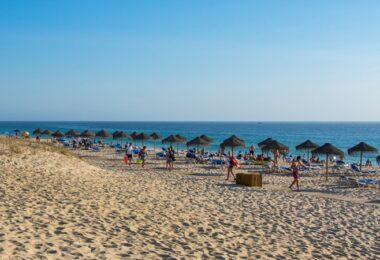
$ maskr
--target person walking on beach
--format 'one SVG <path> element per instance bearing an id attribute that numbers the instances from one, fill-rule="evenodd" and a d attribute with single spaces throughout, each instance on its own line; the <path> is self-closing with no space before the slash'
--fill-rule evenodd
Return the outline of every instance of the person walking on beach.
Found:
<path id="1" fill-rule="evenodd" d="M 172 160 L 171 162 L 172 158 L 171 153 L 171 148 L 169 148 L 171 147 L 167 148 L 165 155 L 166 159 L 166 168 L 167 170 L 171 170 L 171 166 Z"/>
<path id="2" fill-rule="evenodd" d="M 131 144 L 129 144 L 126 149 L 126 155 L 128 159 L 128 163 L 130 167 L 131 167 L 133 156 L 133 148 Z"/>
<path id="3" fill-rule="evenodd" d="M 146 159 L 147 157 L 147 149 L 145 145 L 139 152 L 139 158 L 141 159 L 142 163 L 141 162 L 142 168 L 144 168 Z"/>
<path id="4" fill-rule="evenodd" d="M 170 170 L 173 170 L 174 166 L 175 156 L 175 152 L 172 146 L 169 147 L 170 164 Z"/>
<path id="5" fill-rule="evenodd" d="M 291 166 L 293 178 L 293 181 L 289 187 L 291 190 L 294 184 L 296 184 L 298 193 L 300 191 L 299 186 L 299 179 L 300 175 L 299 174 L 299 170 L 300 166 L 303 166 L 303 164 L 301 160 L 301 156 L 296 156 L 298 157 L 294 159 Z"/>
<path id="6" fill-rule="evenodd" d="M 227 179 L 225 180 L 229 180 L 230 173 L 235 180 L 236 180 L 236 177 L 233 172 L 233 167 L 238 165 L 237 161 L 234 157 L 232 153 L 233 152 L 229 152 L 227 159 L 227 165 L 228 169 L 227 174 Z"/>

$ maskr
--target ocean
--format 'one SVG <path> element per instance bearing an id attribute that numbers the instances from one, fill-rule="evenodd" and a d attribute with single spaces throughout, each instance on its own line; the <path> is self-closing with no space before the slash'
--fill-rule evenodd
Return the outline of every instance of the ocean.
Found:
<path id="1" fill-rule="evenodd" d="M 186 136 L 189 140 L 200 135 L 205 134 L 213 138 L 214 142 L 207 150 L 216 151 L 223 140 L 234 134 L 245 140 L 247 148 L 253 143 L 257 148 L 257 143 L 269 137 L 273 138 L 289 146 L 291 155 L 302 155 L 303 153 L 295 150 L 295 146 L 309 139 L 321 145 L 327 142 L 331 143 L 345 152 L 347 161 L 356 161 L 359 159 L 348 156 L 347 149 L 362 141 L 366 142 L 380 150 L 380 122 L 341 122 L 337 123 L 329 122 L 0 122 L 0 134 L 13 133 L 15 129 L 32 132 L 37 128 L 48 129 L 53 131 L 60 130 L 65 132 L 71 129 L 81 131 L 89 129 L 96 132 L 103 128 L 111 133 L 117 130 L 122 130 L 130 134 L 134 131 L 141 132 L 145 132 L 149 134 L 156 132 L 164 137 L 173 134 L 178 134 Z M 373 160 L 377 155 L 369 155 L 364 158 Z M 147 146 L 152 146 L 154 142 L 146 142 Z"/>

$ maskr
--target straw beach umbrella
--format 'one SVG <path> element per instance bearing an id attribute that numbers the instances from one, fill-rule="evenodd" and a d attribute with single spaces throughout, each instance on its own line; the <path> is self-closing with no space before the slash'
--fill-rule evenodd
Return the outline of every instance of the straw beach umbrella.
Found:
<path id="1" fill-rule="evenodd" d="M 60 131 L 57 131 L 52 134 L 50 135 L 56 138 L 64 137 L 66 135 Z"/>
<path id="2" fill-rule="evenodd" d="M 266 145 L 272 141 L 274 140 L 272 138 L 268 138 L 258 143 L 258 146 L 261 148 Z"/>
<path id="3" fill-rule="evenodd" d="M 52 131 L 45 129 L 47 130 L 44 130 L 41 134 L 41 136 L 50 136 L 54 133 Z"/>
<path id="4" fill-rule="evenodd" d="M 45 130 L 43 130 L 39 128 L 37 128 L 37 129 L 33 131 L 33 135 L 35 135 L 40 136 L 43 132 Z"/>
<path id="5" fill-rule="evenodd" d="M 135 130 L 134 132 L 129 135 L 134 139 L 138 134 Z"/>
<path id="6" fill-rule="evenodd" d="M 95 136 L 95 133 L 89 130 L 87 130 L 83 131 L 80 135 L 80 137 L 87 138 L 95 138 L 96 134 Z"/>
<path id="7" fill-rule="evenodd" d="M 227 147 L 231 147 L 232 155 L 235 147 L 245 147 L 245 141 L 242 139 L 234 135 L 232 135 L 232 136 L 224 140 L 220 145 L 220 147 L 224 148 Z"/>
<path id="8" fill-rule="evenodd" d="M 157 140 L 161 140 L 162 138 L 162 136 L 154 132 L 154 133 L 151 134 L 151 136 L 154 141 L 154 151 L 156 148 L 156 142 Z"/>
<path id="9" fill-rule="evenodd" d="M 124 139 L 132 139 L 130 140 L 134 139 L 128 134 L 122 131 L 115 131 L 112 136 L 113 136 L 114 139 L 121 139 L 121 144 L 123 140 Z"/>
<path id="10" fill-rule="evenodd" d="M 277 159 L 278 161 L 277 151 L 284 152 L 288 151 L 289 149 L 287 146 L 281 143 L 276 140 L 272 140 L 268 142 L 263 146 L 261 148 L 263 152 L 272 152 L 274 155 L 274 166 L 277 166 L 278 162 Z"/>
<path id="11" fill-rule="evenodd" d="M 103 129 L 101 130 L 96 133 L 96 137 L 99 137 L 105 139 L 103 138 L 108 138 L 112 136 L 111 134 L 106 131 L 106 130 Z"/>
<path id="12" fill-rule="evenodd" d="M 276 140 L 272 140 L 269 142 L 261 148 L 263 151 L 268 151 L 273 152 L 277 150 L 282 151 L 287 151 L 290 149 L 287 146 L 281 143 Z"/>
<path id="13" fill-rule="evenodd" d="M 352 156 L 359 155 L 360 155 L 360 172 L 362 169 L 362 165 L 363 155 L 373 153 L 377 153 L 378 151 L 376 148 L 369 145 L 363 142 L 360 142 L 360 143 L 349 149 L 348 150 L 348 154 Z"/>
<path id="14" fill-rule="evenodd" d="M 67 136 L 76 137 L 78 137 L 80 136 L 80 132 L 73 129 L 70 130 L 64 134 Z"/>
<path id="15" fill-rule="evenodd" d="M 101 138 L 102 140 L 103 145 L 104 143 L 104 139 L 107 138 L 112 137 L 112 135 L 108 132 L 105 130 L 103 129 L 99 131 L 95 134 L 95 136 Z"/>
<path id="16" fill-rule="evenodd" d="M 171 135 L 161 141 L 163 142 L 161 143 L 166 144 L 170 144 L 171 147 L 173 143 L 174 144 L 177 144 L 177 154 L 178 152 L 178 144 L 183 143 L 185 142 L 179 138 L 178 137 L 174 135 Z"/>
<path id="17" fill-rule="evenodd" d="M 319 145 L 309 140 L 306 140 L 306 141 L 296 146 L 296 150 L 299 151 L 306 151 L 307 153 L 307 159 L 309 162 L 309 157 L 310 151 L 315 149 L 319 147 Z"/>
<path id="18" fill-rule="evenodd" d="M 329 156 L 332 155 L 343 156 L 344 154 L 344 152 L 329 143 L 325 143 L 325 144 L 313 150 L 312 153 L 313 154 L 315 155 L 320 154 L 326 155 L 326 181 L 328 178 L 328 172 Z"/>
<path id="19" fill-rule="evenodd" d="M 176 134 L 178 135 L 174 135 L 181 140 L 182 140 L 183 143 L 187 142 L 187 138 L 184 136 L 179 135 L 181 134 Z"/>
<path id="20" fill-rule="evenodd" d="M 149 135 L 145 133 L 141 133 L 137 135 L 134 137 L 134 140 L 141 140 L 142 142 L 142 146 L 144 146 L 144 142 L 145 140 L 149 140 L 153 138 Z"/>
<path id="21" fill-rule="evenodd" d="M 209 144 L 211 143 L 206 140 L 200 137 L 197 137 L 195 138 L 185 144 L 189 147 L 194 146 L 198 147 L 197 148 L 198 151 L 199 146 L 203 146 L 203 147 L 211 145 Z"/>
<path id="22" fill-rule="evenodd" d="M 204 134 L 200 136 L 201 139 L 202 137 L 202 139 L 207 141 L 207 142 L 211 144 L 213 141 L 214 140 L 210 137 Z"/>
<path id="23" fill-rule="evenodd" d="M 50 136 L 54 133 L 53 132 L 49 130 L 44 130 L 41 134 L 41 135 L 45 135 Z"/>

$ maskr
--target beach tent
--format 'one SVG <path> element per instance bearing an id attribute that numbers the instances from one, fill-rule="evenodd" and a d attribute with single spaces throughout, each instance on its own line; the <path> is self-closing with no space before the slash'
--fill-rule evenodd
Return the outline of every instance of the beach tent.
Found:
<path id="1" fill-rule="evenodd" d="M 328 178 L 328 174 L 329 156 L 331 155 L 344 156 L 344 152 L 329 143 L 325 143 L 325 144 L 313 150 L 312 153 L 313 154 L 315 155 L 320 154 L 326 155 L 326 181 Z"/>
<path id="2" fill-rule="evenodd" d="M 369 145 L 363 142 L 360 142 L 360 143 L 349 149 L 348 150 L 348 154 L 352 156 L 359 155 L 360 157 L 360 172 L 362 169 L 362 165 L 363 155 L 368 154 L 375 154 L 379 151 L 376 148 Z"/>

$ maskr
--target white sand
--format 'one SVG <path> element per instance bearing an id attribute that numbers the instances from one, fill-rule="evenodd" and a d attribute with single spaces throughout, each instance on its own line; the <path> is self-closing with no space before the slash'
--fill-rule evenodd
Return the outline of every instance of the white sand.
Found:
<path id="1" fill-rule="evenodd" d="M 0 251 L 3 259 L 26 258 L 125 258 L 146 259 L 169 258 L 228 258 L 297 259 L 325 258 L 340 259 L 352 258 L 375 259 L 380 254 L 379 241 L 379 225 L 380 213 L 378 199 L 380 189 L 339 189 L 332 185 L 333 179 L 327 186 L 316 177 L 305 177 L 301 193 L 291 192 L 286 188 L 291 180 L 290 176 L 264 176 L 264 189 L 238 186 L 223 180 L 225 171 L 220 168 L 186 165 L 178 161 L 180 169 L 170 172 L 163 170 L 164 162 L 149 159 L 145 171 L 136 165 L 131 169 L 122 162 L 120 157 L 103 153 L 81 152 L 86 161 L 56 152 L 52 149 L 31 148 L 29 144 L 21 143 L 22 150 L 15 149 L 19 144 L 12 144 L 12 153 L 2 138 L 0 149 Z"/>

